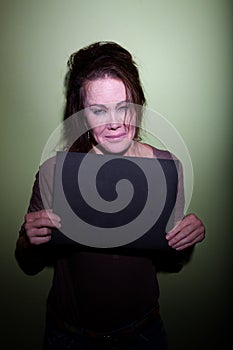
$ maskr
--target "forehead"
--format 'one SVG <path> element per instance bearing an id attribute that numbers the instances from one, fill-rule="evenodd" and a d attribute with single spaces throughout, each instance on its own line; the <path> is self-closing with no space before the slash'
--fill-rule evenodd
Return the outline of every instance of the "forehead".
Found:
<path id="1" fill-rule="evenodd" d="M 88 82 L 85 87 L 85 92 L 86 98 L 85 105 L 102 104 L 118 103 L 118 102 L 127 100 L 126 99 L 126 90 L 123 82 L 120 80 L 112 78 L 107 77 L 105 78 L 99 79 L 91 81 Z"/>

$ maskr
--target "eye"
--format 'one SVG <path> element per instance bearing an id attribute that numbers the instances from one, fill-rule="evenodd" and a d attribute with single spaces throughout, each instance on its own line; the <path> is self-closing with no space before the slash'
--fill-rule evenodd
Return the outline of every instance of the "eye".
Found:
<path id="1" fill-rule="evenodd" d="M 120 107 L 119 107 L 118 111 L 121 112 L 125 112 L 129 110 L 129 106 L 128 105 L 124 105 Z"/>
<path id="2" fill-rule="evenodd" d="M 92 111 L 95 115 L 99 116 L 97 115 L 103 115 L 107 112 L 103 109 L 93 109 Z"/>

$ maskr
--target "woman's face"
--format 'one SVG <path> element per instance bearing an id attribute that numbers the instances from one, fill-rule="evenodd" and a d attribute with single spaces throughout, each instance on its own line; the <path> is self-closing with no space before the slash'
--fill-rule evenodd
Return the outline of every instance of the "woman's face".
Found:
<path id="1" fill-rule="evenodd" d="M 98 153 L 116 153 L 125 154 L 133 143 L 132 141 L 135 134 L 135 114 L 133 111 L 132 105 L 127 100 L 125 87 L 122 81 L 114 78 L 107 77 L 88 82 L 86 86 L 85 113 L 88 126 L 97 144 Z"/>

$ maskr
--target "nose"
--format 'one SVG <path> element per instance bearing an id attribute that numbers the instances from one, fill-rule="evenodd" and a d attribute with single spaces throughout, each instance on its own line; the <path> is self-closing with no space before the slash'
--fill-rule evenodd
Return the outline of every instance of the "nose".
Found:
<path id="1" fill-rule="evenodd" d="M 120 128 L 123 124 L 123 118 L 118 114 L 120 113 L 116 113 L 118 112 L 114 110 L 114 111 L 109 112 L 108 120 L 108 124 L 109 128 L 114 129 L 116 129 Z"/>

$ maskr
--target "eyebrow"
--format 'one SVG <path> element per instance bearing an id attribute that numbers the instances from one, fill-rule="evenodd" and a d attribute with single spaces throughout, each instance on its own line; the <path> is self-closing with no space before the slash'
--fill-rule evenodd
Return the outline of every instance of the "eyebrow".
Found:
<path id="1" fill-rule="evenodd" d="M 94 106 L 102 108 L 106 108 L 107 106 L 108 105 L 100 104 L 92 104 L 87 107 L 94 107 Z M 116 108 L 117 107 L 123 103 L 128 103 L 128 101 L 124 100 L 125 101 L 121 101 L 116 104 Z"/>

